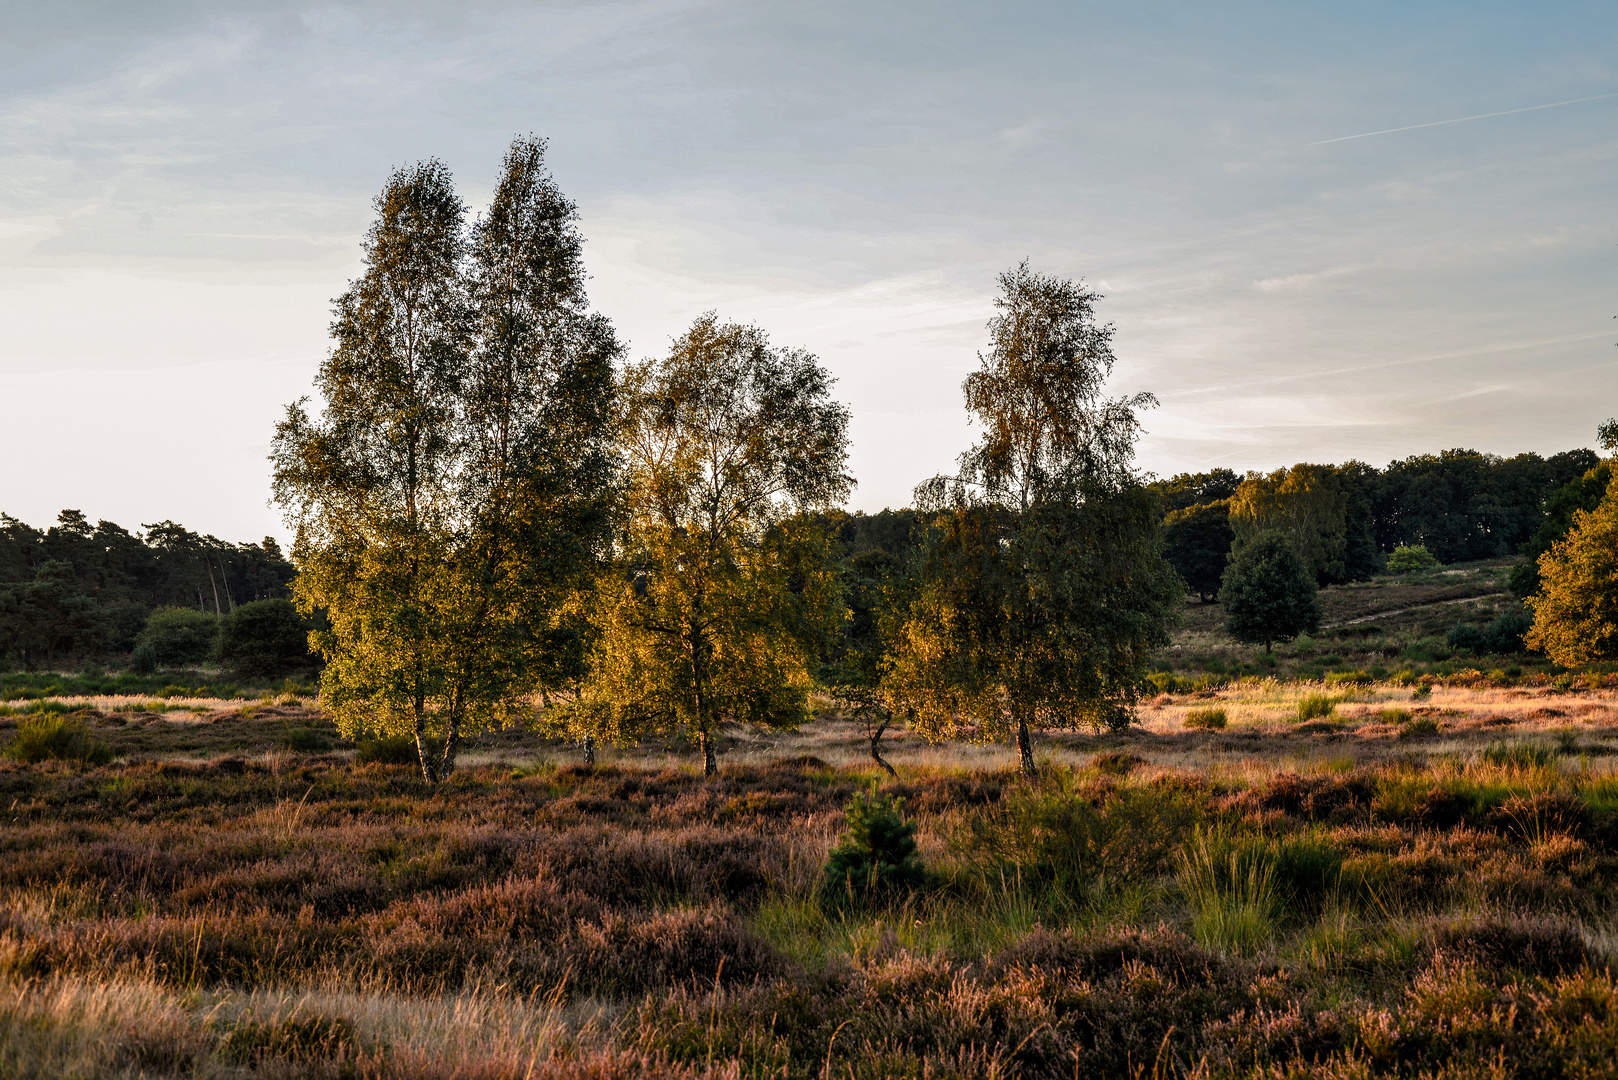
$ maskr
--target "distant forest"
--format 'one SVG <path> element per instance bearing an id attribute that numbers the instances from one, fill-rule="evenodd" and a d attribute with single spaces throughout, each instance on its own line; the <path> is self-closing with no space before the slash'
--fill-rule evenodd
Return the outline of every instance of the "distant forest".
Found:
<path id="1" fill-rule="evenodd" d="M 1214 593 L 1232 544 L 1243 528 L 1291 530 L 1304 550 L 1313 552 L 1321 584 L 1366 579 L 1396 547 L 1421 545 L 1444 563 L 1535 553 L 1564 531 L 1572 507 L 1591 500 L 1575 488 L 1602 463 L 1594 450 L 1575 449 L 1544 458 L 1532 452 L 1507 458 L 1461 449 L 1405 458 L 1380 469 L 1361 463 L 1306 465 L 1245 477 L 1227 469 L 1176 476 L 1147 485 L 1160 497 L 1166 528 L 1166 554 L 1193 592 Z M 41 530 L 0 513 L 0 666 L 51 667 L 65 661 L 126 658 L 154 610 L 173 606 L 222 616 L 251 601 L 288 598 L 296 571 L 273 538 L 235 545 L 167 521 L 143 526 L 139 533 L 104 520 L 93 524 L 78 510 L 64 510 L 54 526 Z M 913 511 L 846 516 L 837 525 L 845 572 L 859 577 L 873 550 L 901 561 L 919 540 Z"/>
<path id="2" fill-rule="evenodd" d="M 0 663 L 50 667 L 67 658 L 86 659 L 128 655 L 154 609 L 176 607 L 225 616 L 241 604 L 259 600 L 288 598 L 296 571 L 271 536 L 256 544 L 231 544 L 168 521 L 145 525 L 139 534 L 104 519 L 93 525 L 79 510 L 63 510 L 54 526 L 42 530 L 0 513 Z"/>

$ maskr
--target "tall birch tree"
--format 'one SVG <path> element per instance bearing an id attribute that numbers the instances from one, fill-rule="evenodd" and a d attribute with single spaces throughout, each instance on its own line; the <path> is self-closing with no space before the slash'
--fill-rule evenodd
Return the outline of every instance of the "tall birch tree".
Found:
<path id="1" fill-rule="evenodd" d="M 913 712 L 912 729 L 933 738 L 1014 739 L 1023 773 L 1035 772 L 1030 728 L 1125 725 L 1139 693 L 1150 650 L 1167 642 L 1166 627 L 1180 598 L 1179 582 L 1162 558 L 1156 499 L 1140 485 L 1131 465 L 1140 409 L 1155 404 L 1149 394 L 1107 399 L 1103 386 L 1113 367 L 1112 328 L 1094 320 L 1096 294 L 1071 281 L 1034 274 L 1025 263 L 1000 277 L 997 313 L 989 324 L 990 348 L 963 386 L 967 406 L 985 430 L 978 443 L 961 456 L 955 476 L 938 476 L 917 488 L 918 506 L 933 517 L 916 596 L 901 629 L 884 684 L 888 697 Z"/>
<path id="2" fill-rule="evenodd" d="M 826 636 L 843 616 L 828 530 L 809 513 L 842 503 L 853 483 L 846 471 L 848 410 L 829 398 L 831 378 L 807 352 L 771 346 L 762 329 L 720 321 L 710 313 L 698 319 L 664 358 L 630 366 L 623 380 L 620 446 L 625 468 L 625 519 L 617 543 L 617 564 L 597 588 L 591 671 L 569 719 L 577 733 L 620 743 L 654 732 L 683 733 L 698 741 L 706 776 L 717 772 L 715 736 L 724 721 L 790 728 L 807 718 L 812 666 Z"/>

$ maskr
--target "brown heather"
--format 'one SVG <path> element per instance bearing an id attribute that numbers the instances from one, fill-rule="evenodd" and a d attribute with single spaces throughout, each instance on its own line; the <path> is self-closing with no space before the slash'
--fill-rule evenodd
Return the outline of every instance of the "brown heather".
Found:
<path id="1" fill-rule="evenodd" d="M 108 741 L 143 740 L 111 766 L 0 764 L 0 1077 L 620 1078 L 637 1077 L 1341 1077 L 1606 1076 L 1618 1073 L 1618 924 L 1618 739 L 1606 690 L 1517 709 L 1510 724 L 1477 723 L 1451 693 L 1439 734 L 1404 740 L 1370 706 L 1317 733 L 1299 732 L 1289 702 L 1232 689 L 1219 702 L 1234 718 L 1226 731 L 1186 731 L 1165 701 L 1133 733 L 1052 740 L 1038 781 L 1023 784 L 1005 752 L 927 750 L 902 737 L 890 753 L 933 880 L 885 910 L 827 911 L 814 896 L 850 796 L 883 777 L 858 763 L 857 733 L 827 721 L 771 746 L 738 742 L 713 782 L 661 751 L 627 755 L 593 770 L 545 764 L 540 743 L 512 739 L 467 753 L 468 768 L 429 790 L 410 766 L 355 765 L 345 748 L 306 754 L 221 745 L 251 722 L 98 730 Z M 1483 690 L 1478 712 L 1504 714 Z"/>

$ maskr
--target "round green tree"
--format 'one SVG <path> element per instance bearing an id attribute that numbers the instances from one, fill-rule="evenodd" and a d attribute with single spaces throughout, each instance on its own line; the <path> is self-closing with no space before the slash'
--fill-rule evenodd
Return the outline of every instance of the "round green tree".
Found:
<path id="1" fill-rule="evenodd" d="M 309 645 L 309 626 L 291 601 L 273 599 L 244 603 L 221 621 L 216 651 L 217 657 L 237 678 L 278 678 L 312 665 Z"/>
<path id="2" fill-rule="evenodd" d="M 1316 580 L 1292 544 L 1280 534 L 1265 533 L 1238 547 L 1223 578 L 1219 599 L 1225 611 L 1227 631 L 1239 641 L 1252 644 L 1263 643 L 1268 653 L 1275 641 L 1287 641 L 1319 626 Z"/>

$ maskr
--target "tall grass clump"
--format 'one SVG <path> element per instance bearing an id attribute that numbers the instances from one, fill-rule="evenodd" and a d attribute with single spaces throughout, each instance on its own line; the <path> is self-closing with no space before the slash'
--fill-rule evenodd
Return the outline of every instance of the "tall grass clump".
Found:
<path id="1" fill-rule="evenodd" d="M 1557 756 L 1557 750 L 1548 744 L 1514 739 L 1491 742 L 1481 750 L 1480 757 L 1484 763 L 1497 768 L 1512 770 L 1536 770 L 1550 767 Z"/>
<path id="2" fill-rule="evenodd" d="M 927 885 L 927 872 L 921 861 L 914 835 L 917 826 L 903 816 L 903 799 L 872 791 L 855 795 L 848 806 L 845 831 L 838 844 L 830 852 L 819 891 L 823 904 L 835 908 L 862 908 L 885 905 Z"/>
<path id="3" fill-rule="evenodd" d="M 34 763 L 52 759 L 78 762 L 91 765 L 105 765 L 113 760 L 113 751 L 107 744 L 93 738 L 80 722 L 70 717 L 47 715 L 40 716 L 20 722 L 15 738 L 4 749 L 5 755 L 19 762 Z"/>
<path id="4" fill-rule="evenodd" d="M 1190 729 L 1225 729 L 1228 721 L 1226 711 L 1222 708 L 1211 708 L 1191 709 L 1186 715 L 1183 726 Z"/>
<path id="5" fill-rule="evenodd" d="M 1235 955 L 1253 955 L 1267 943 L 1274 931 L 1277 902 L 1274 861 L 1263 845 L 1237 840 L 1222 832 L 1200 832 L 1182 852 L 1177 879 L 1191 911 L 1193 935 L 1207 948 Z"/>
<path id="6" fill-rule="evenodd" d="M 981 808 L 967 818 L 956 838 L 956 846 L 991 893 L 997 883 L 1013 882 L 1059 916 L 1070 916 L 1118 887 L 1144 882 L 1170 867 L 1173 854 L 1193 829 L 1199 817 L 1198 805 L 1185 791 L 1172 787 L 1122 785 L 1105 779 L 1080 783 L 1070 771 L 1051 769 L 1038 784 L 1005 793 L 999 805 Z"/>
<path id="7" fill-rule="evenodd" d="M 1302 696 L 1297 703 L 1296 717 L 1299 722 L 1327 718 L 1333 715 L 1337 702 L 1334 696 L 1318 693 L 1310 693 Z"/>

